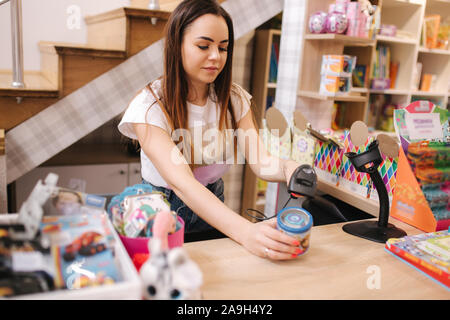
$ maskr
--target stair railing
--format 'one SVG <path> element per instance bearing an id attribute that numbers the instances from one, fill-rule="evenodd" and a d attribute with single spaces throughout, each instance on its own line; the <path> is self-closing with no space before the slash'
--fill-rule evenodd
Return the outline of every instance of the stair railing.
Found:
<path id="1" fill-rule="evenodd" d="M 12 87 L 19 88 L 24 88 L 25 86 L 23 79 L 24 75 L 23 58 L 23 49 L 22 26 L 22 0 L 0 0 L 0 6 L 10 1 L 11 15 L 11 34 L 12 44 L 13 74 L 13 78 Z"/>

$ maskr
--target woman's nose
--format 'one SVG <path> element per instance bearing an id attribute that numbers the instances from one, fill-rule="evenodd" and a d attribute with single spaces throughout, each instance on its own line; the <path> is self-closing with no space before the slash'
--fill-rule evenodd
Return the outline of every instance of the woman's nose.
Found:
<path id="1" fill-rule="evenodd" d="M 220 57 L 219 48 L 214 46 L 211 46 L 211 50 L 209 56 L 210 59 L 215 60 L 219 58 Z"/>

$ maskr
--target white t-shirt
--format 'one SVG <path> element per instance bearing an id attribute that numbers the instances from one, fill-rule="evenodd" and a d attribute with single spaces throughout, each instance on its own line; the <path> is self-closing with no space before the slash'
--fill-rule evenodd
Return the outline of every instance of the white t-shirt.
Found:
<path id="1" fill-rule="evenodd" d="M 233 132 L 230 131 L 225 143 L 214 143 L 223 140 L 218 138 L 218 125 L 220 114 L 219 108 L 215 101 L 217 101 L 213 86 L 210 86 L 210 93 L 204 107 L 187 103 L 189 122 L 188 120 L 189 131 L 194 148 L 194 163 L 201 165 L 195 168 L 193 173 L 197 180 L 204 185 L 217 181 L 229 168 L 230 158 L 234 157 L 233 138 Z M 124 135 L 132 139 L 137 139 L 132 123 L 145 123 L 157 126 L 165 130 L 173 140 L 181 145 L 178 141 L 179 132 L 173 132 L 164 113 L 149 89 L 145 86 L 130 103 L 123 116 L 118 126 L 119 131 Z M 237 122 L 249 111 L 251 95 L 238 85 L 234 83 L 230 97 L 236 121 Z M 141 174 L 144 179 L 154 185 L 169 188 L 166 182 L 161 176 L 142 148 L 140 153 L 141 161 Z M 156 80 L 151 85 L 154 93 L 160 98 L 161 80 Z M 231 119 L 229 112 L 227 119 Z M 186 154 L 181 148 L 182 154 Z M 190 159 L 186 157 L 189 163 Z"/>

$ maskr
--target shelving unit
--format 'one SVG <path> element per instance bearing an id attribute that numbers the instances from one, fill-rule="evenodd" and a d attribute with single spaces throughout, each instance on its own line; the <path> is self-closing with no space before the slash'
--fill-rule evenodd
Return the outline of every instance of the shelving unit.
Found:
<path id="1" fill-rule="evenodd" d="M 257 123 L 260 128 L 262 128 L 262 120 L 268 107 L 268 96 L 274 100 L 277 83 L 270 81 L 270 75 L 272 47 L 275 42 L 278 46 L 280 42 L 281 30 L 273 29 L 267 29 L 265 30 L 256 30 L 255 35 L 253 63 L 252 86 L 252 94 L 254 103 L 258 110 L 254 110 Z M 262 212 L 264 211 L 265 202 L 264 189 L 257 186 L 259 185 L 257 176 L 253 173 L 249 165 L 245 164 L 244 187 L 242 199 L 242 213 L 249 208 L 258 210 Z"/>
<path id="2" fill-rule="evenodd" d="M 286 28 L 290 33 L 282 34 L 282 39 L 292 40 L 294 33 L 290 30 L 300 31 L 295 44 L 290 42 L 290 47 L 295 47 L 295 54 L 299 62 L 297 97 L 294 109 L 301 111 L 314 127 L 319 129 L 331 127 L 333 103 L 343 100 L 352 111 L 346 113 L 344 125 L 348 127 L 356 120 L 367 122 L 370 116 L 370 101 L 380 95 L 388 97 L 392 103 L 405 106 L 419 97 L 436 100 L 445 108 L 449 97 L 450 63 L 450 51 L 441 49 L 426 49 L 421 44 L 422 25 L 426 14 L 440 14 L 444 19 L 450 15 L 450 1 L 436 0 L 371 0 L 372 4 L 376 5 L 381 9 L 380 24 L 391 24 L 396 26 L 398 34 L 394 37 L 377 35 L 374 40 L 335 34 L 310 34 L 308 24 L 310 15 L 320 10 L 327 12 L 330 4 L 335 3 L 335 0 L 307 0 L 302 4 L 287 0 L 284 11 L 296 12 L 297 20 L 293 15 L 286 15 L 288 24 L 302 23 L 295 28 L 290 26 Z M 398 61 L 399 65 L 395 87 L 383 90 L 371 89 L 369 80 L 355 93 L 343 96 L 330 97 L 319 94 L 321 58 L 323 54 L 345 54 L 357 56 L 357 64 L 365 64 L 371 72 L 376 53 L 376 48 L 381 45 L 390 47 L 391 61 Z M 414 69 L 417 61 L 423 64 L 422 72 L 436 74 L 436 87 L 427 92 L 413 86 Z M 353 205 L 357 202 L 366 200 L 360 198 L 355 202 L 350 193 L 324 181 L 319 184 L 320 189 Z M 366 211 L 373 213 L 378 212 L 378 204 L 372 201 Z M 291 62 L 293 52 L 285 51 L 280 53 L 280 59 L 288 58 Z M 289 114 L 293 111 L 290 105 L 281 105 L 283 114 Z M 279 83 L 279 90 L 286 94 L 286 88 L 291 87 L 286 83 Z M 276 202 L 276 198 L 267 201 Z"/>
<path id="3" fill-rule="evenodd" d="M 303 43 L 302 58 L 299 79 L 298 102 L 296 108 L 311 114 L 314 103 L 321 101 L 320 113 L 328 107 L 328 118 L 320 123 L 331 123 L 331 106 L 336 101 L 342 101 L 352 103 L 356 109 L 362 109 L 352 115 L 348 122 L 349 124 L 356 120 L 367 121 L 369 105 L 371 96 L 380 94 L 392 96 L 391 101 L 405 106 L 415 98 L 420 97 L 436 98 L 443 105 L 448 99 L 448 85 L 450 78 L 450 50 L 436 49 L 429 49 L 421 46 L 420 42 L 423 20 L 425 15 L 438 13 L 444 16 L 450 14 L 450 2 L 435 0 L 431 1 L 419 0 L 412 1 L 390 0 L 372 0 L 372 3 L 381 7 L 381 24 L 392 24 L 396 26 L 398 36 L 392 37 L 376 35 L 375 40 L 364 38 L 352 37 L 340 34 L 310 34 L 307 25 L 308 18 L 313 13 L 319 10 L 326 10 L 330 4 L 335 2 L 331 0 L 307 0 L 305 6 Z M 347 54 L 357 56 L 357 62 L 369 66 L 371 71 L 376 52 L 376 48 L 380 45 L 390 47 L 391 61 L 398 61 L 400 64 L 395 87 L 383 90 L 370 89 L 370 83 L 364 84 L 368 94 L 338 96 L 332 97 L 319 94 L 321 55 L 326 54 Z M 437 74 L 436 87 L 431 91 L 421 91 L 413 86 L 413 73 L 416 62 L 421 62 L 423 66 L 422 72 Z"/>

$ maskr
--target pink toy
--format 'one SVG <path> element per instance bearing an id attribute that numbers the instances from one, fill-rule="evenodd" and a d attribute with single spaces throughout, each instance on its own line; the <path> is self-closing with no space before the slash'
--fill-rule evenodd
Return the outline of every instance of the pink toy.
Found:
<path id="1" fill-rule="evenodd" d="M 153 227 L 153 236 L 161 240 L 161 249 L 166 250 L 169 248 L 168 243 L 168 235 L 175 232 L 176 226 L 176 219 L 175 215 L 168 211 L 159 211 L 156 215 Z"/>
<path id="2" fill-rule="evenodd" d="M 326 31 L 329 33 L 334 33 L 341 34 L 345 32 L 347 28 L 348 22 L 346 15 L 343 13 L 337 12 L 333 12 L 328 15 L 326 22 Z"/>
<path id="3" fill-rule="evenodd" d="M 311 15 L 309 21 L 309 29 L 311 33 L 325 33 L 326 31 L 326 27 L 327 13 L 323 11 L 318 11 Z"/>
<path id="4" fill-rule="evenodd" d="M 132 259 L 138 254 L 144 254 L 149 255 L 148 244 L 149 238 L 145 237 L 137 237 L 133 238 L 124 236 L 119 234 L 119 236 L 122 241 L 127 252 Z M 182 246 L 184 242 L 184 222 L 182 218 L 178 215 L 177 219 L 181 224 L 181 228 L 172 234 L 168 234 L 167 238 L 167 242 L 169 249 Z"/>

